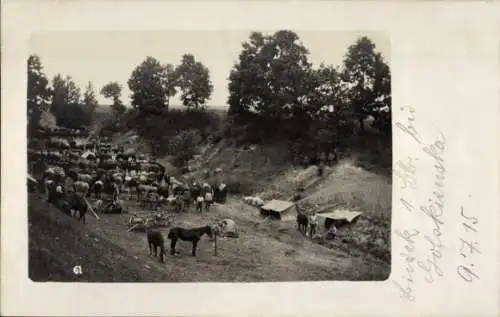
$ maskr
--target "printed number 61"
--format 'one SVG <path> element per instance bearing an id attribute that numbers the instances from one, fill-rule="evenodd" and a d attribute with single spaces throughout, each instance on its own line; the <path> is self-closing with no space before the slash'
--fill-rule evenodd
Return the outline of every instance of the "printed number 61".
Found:
<path id="1" fill-rule="evenodd" d="M 73 273 L 76 275 L 80 275 L 84 272 L 82 272 L 82 267 L 79 265 L 75 266 L 73 268 Z"/>

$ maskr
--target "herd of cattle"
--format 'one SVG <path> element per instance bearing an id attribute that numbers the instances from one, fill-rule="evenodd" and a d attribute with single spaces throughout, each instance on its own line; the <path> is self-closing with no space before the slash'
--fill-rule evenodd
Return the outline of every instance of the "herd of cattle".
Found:
<path id="1" fill-rule="evenodd" d="M 186 179 L 182 182 L 168 175 L 164 166 L 156 161 L 141 154 L 125 154 L 123 148 L 114 146 L 106 142 L 101 142 L 96 138 L 81 138 L 84 133 L 52 132 L 44 131 L 41 138 L 32 140 L 28 146 L 29 174 L 33 176 L 29 188 L 45 193 L 50 201 L 65 212 L 79 211 L 80 217 L 85 222 L 85 211 L 89 206 L 86 198 L 94 197 L 101 202 L 107 198 L 112 203 L 102 205 L 100 212 L 120 213 L 124 211 L 124 206 L 120 203 L 123 199 L 139 201 L 143 208 L 154 209 L 161 207 L 170 207 L 175 211 L 185 211 L 194 203 L 198 208 L 202 201 L 207 211 L 211 202 L 211 199 L 201 199 L 206 197 L 211 198 L 218 203 L 225 203 L 226 189 L 224 184 L 216 184 L 212 186 L 193 179 Z"/>

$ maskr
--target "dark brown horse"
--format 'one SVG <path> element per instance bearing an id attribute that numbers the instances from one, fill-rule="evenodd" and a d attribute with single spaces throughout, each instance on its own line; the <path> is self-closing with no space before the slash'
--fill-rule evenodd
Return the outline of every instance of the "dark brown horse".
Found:
<path id="1" fill-rule="evenodd" d="M 303 214 L 299 213 L 297 215 L 297 223 L 299 232 L 300 232 L 305 235 L 306 235 L 306 233 L 309 221 L 307 216 Z"/>
<path id="2" fill-rule="evenodd" d="M 78 221 L 82 221 L 84 225 L 86 223 L 85 216 L 88 210 L 88 206 L 86 202 L 83 197 L 81 197 L 75 193 L 68 193 L 68 201 L 70 208 L 76 211 L 78 211 L 78 215 L 77 219 Z"/>
<path id="3" fill-rule="evenodd" d="M 176 252 L 175 247 L 178 240 L 188 241 L 192 242 L 192 255 L 196 257 L 196 251 L 197 245 L 202 236 L 206 233 L 212 239 L 212 227 L 208 225 L 205 226 L 196 228 L 188 229 L 180 227 L 173 227 L 169 232 L 168 237 L 171 241 L 171 253 L 173 256 Z"/>
<path id="4" fill-rule="evenodd" d="M 154 255 L 156 258 L 158 248 L 160 248 L 160 260 L 163 264 L 165 262 L 164 259 L 165 251 L 164 244 L 164 240 L 163 236 L 160 231 L 154 230 L 149 230 L 149 226 L 146 222 L 146 230 L 147 240 L 151 256 L 153 253 L 153 248 L 154 250 Z"/>

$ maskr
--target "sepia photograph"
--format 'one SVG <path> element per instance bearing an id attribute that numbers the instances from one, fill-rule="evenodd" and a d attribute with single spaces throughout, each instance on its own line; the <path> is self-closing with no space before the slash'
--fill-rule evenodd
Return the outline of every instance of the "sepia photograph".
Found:
<path id="1" fill-rule="evenodd" d="M 339 31 L 277 29 L 273 30 L 54 31 L 31 34 L 27 64 L 27 103 L 28 277 L 35 282 L 234 282 L 385 281 L 391 273 L 392 170 L 391 43 L 388 34 L 371 30 Z"/>

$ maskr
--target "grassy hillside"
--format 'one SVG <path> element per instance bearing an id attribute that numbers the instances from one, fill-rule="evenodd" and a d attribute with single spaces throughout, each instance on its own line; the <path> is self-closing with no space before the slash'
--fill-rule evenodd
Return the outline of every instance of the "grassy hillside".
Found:
<path id="1" fill-rule="evenodd" d="M 286 144 L 278 144 L 238 146 L 234 140 L 224 139 L 215 145 L 200 147 L 198 156 L 189 163 L 193 170 L 189 173 L 183 175 L 181 170 L 172 166 L 170 157 L 160 158 L 160 162 L 166 166 L 170 173 L 180 177 L 192 177 L 202 180 L 214 181 L 210 172 L 220 167 L 223 171 L 223 179 L 227 186 L 231 197 L 254 195 L 266 200 L 273 199 L 289 200 L 296 194 L 299 187 L 307 188 L 299 205 L 304 211 L 313 210 L 317 212 L 329 211 L 335 208 L 343 208 L 362 212 L 363 216 L 347 230 L 339 231 L 339 237 L 344 244 L 356 247 L 390 263 L 390 235 L 392 192 L 391 177 L 370 171 L 352 158 L 343 159 L 335 167 L 327 167 L 323 176 L 318 178 L 316 165 L 305 168 L 291 164 L 289 160 L 290 154 Z M 141 142 L 134 141 L 133 146 L 140 147 Z M 127 139 L 127 135 L 122 135 L 117 140 Z M 364 165 L 369 164 L 364 160 Z"/>
<path id="2" fill-rule="evenodd" d="M 59 281 L 111 282 L 115 281 L 126 282 L 153 281 L 157 280 L 168 281 L 169 277 L 165 272 L 156 268 L 152 265 L 145 264 L 142 259 L 129 255 L 127 251 L 106 239 L 93 233 L 80 224 L 75 219 L 65 215 L 33 194 L 29 194 L 28 201 L 29 243 L 29 277 L 34 281 Z M 74 265 L 82 265 L 83 275 L 72 274 Z"/>

